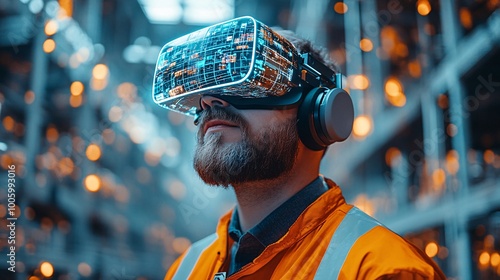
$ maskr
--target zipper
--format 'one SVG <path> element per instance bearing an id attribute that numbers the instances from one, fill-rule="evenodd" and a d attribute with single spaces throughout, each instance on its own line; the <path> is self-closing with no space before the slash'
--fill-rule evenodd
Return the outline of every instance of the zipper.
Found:
<path id="1" fill-rule="evenodd" d="M 221 260 L 221 253 L 219 250 L 217 253 L 217 260 L 214 264 L 212 268 L 212 272 L 213 278 L 208 280 L 210 280 L 215 279 L 213 280 L 219 279 L 223 280 L 226 279 L 226 273 L 228 272 L 219 272 L 220 268 L 225 266 L 228 259 L 229 242 L 229 240 L 226 235 L 226 245 L 225 249 L 226 253 L 223 260 L 222 258 Z"/>
<path id="2" fill-rule="evenodd" d="M 235 275 L 236 277 L 239 274 L 241 274 L 247 269 L 254 264 L 253 261 L 245 265 L 236 272 L 226 278 L 226 280 L 236 279 Z M 227 240 L 227 248 L 226 253 L 229 249 L 229 240 Z M 226 254 L 226 258 L 224 264 L 230 258 L 227 258 L 227 254 Z"/>
<path id="3" fill-rule="evenodd" d="M 220 267 L 218 268 L 217 269 L 218 264 L 220 261 L 220 252 L 221 251 L 217 252 L 217 256 L 216 260 L 213 265 L 211 271 L 213 272 L 212 275 L 214 275 L 218 271 Z"/>

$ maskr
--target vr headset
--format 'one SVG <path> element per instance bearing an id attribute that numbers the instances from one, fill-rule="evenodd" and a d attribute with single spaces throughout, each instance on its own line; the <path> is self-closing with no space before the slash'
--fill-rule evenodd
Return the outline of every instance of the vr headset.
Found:
<path id="1" fill-rule="evenodd" d="M 178 38 L 164 45 L 159 54 L 155 70 L 152 93 L 153 101 L 162 107 L 195 117 L 201 111 L 200 100 L 203 95 L 211 95 L 223 99 L 238 109 L 273 109 L 293 105 L 299 105 L 299 134 L 303 142 L 310 148 L 316 150 L 323 149 L 331 143 L 345 140 L 352 131 L 353 109 L 351 98 L 341 87 L 342 76 L 315 59 L 308 53 L 300 54 L 289 41 L 262 23 L 249 16 L 245 16 L 210 26 Z"/>

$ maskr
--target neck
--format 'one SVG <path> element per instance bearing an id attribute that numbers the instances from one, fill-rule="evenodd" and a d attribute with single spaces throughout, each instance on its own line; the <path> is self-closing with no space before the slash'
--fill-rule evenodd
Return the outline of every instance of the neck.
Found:
<path id="1" fill-rule="evenodd" d="M 233 185 L 236 194 L 239 219 L 242 231 L 245 232 L 260 222 L 273 211 L 319 176 L 319 160 L 305 160 L 298 158 L 292 170 L 275 179 L 262 181 L 256 181 Z"/>

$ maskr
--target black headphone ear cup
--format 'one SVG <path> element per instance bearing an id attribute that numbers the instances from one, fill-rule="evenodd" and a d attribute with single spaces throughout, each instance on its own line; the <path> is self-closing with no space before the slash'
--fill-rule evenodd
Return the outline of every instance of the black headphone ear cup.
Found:
<path id="1" fill-rule="evenodd" d="M 310 149 L 316 151 L 324 149 L 326 147 L 320 143 L 324 142 L 320 139 L 316 129 L 316 122 L 318 118 L 314 116 L 315 111 L 320 112 L 314 109 L 319 106 L 315 105 L 322 98 L 317 98 L 327 89 L 323 88 L 315 88 L 308 92 L 305 96 L 302 102 L 299 107 L 298 114 L 298 120 L 297 125 L 299 136 L 304 145 Z"/>
<path id="2" fill-rule="evenodd" d="M 320 150 L 324 149 L 329 145 L 335 142 L 341 142 L 348 138 L 351 132 L 354 118 L 354 110 L 352 101 L 348 93 L 340 88 L 329 89 L 323 88 L 315 88 L 305 95 L 305 97 L 299 108 L 298 115 L 298 122 L 297 124 L 299 136 L 305 146 L 312 150 Z"/>
<path id="3" fill-rule="evenodd" d="M 320 128 L 315 128 L 320 130 L 319 134 L 326 145 L 329 145 L 335 142 L 340 142 L 346 140 L 351 133 L 354 119 L 354 109 L 352 100 L 349 94 L 344 90 L 340 88 L 333 88 L 335 89 L 330 89 L 324 92 L 323 97 L 319 105 L 319 117 Z"/>

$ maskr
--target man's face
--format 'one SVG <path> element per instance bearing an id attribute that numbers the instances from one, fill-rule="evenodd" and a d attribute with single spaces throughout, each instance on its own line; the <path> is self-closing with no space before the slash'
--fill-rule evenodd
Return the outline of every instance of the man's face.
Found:
<path id="1" fill-rule="evenodd" d="M 296 109 L 276 110 L 238 110 L 223 101 L 216 106 L 205 106 L 199 120 L 198 141 L 194 157 L 194 167 L 204 182 L 208 184 L 225 186 L 254 181 L 274 179 L 291 170 L 296 159 L 298 144 L 298 135 L 296 125 Z"/>

